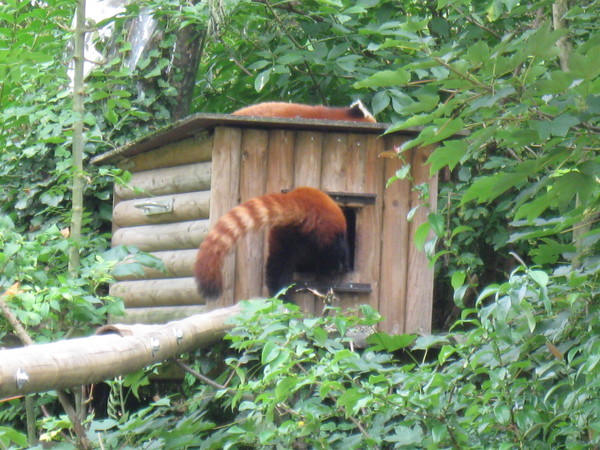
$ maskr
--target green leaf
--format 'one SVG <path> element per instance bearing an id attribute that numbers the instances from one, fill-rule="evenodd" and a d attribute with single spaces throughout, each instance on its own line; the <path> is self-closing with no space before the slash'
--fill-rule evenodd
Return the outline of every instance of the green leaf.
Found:
<path id="1" fill-rule="evenodd" d="M 555 44 L 557 40 L 569 33 L 569 29 L 560 29 L 555 31 L 551 31 L 551 25 L 549 21 L 546 21 L 531 35 L 527 41 L 525 52 L 526 54 L 543 58 L 552 58 L 558 53 L 558 49 Z"/>
<path id="2" fill-rule="evenodd" d="M 261 362 L 264 366 L 275 360 L 279 356 L 281 349 L 277 344 L 271 341 L 267 341 L 264 346 L 262 351 Z"/>
<path id="3" fill-rule="evenodd" d="M 576 76 L 588 80 L 593 80 L 600 75 L 600 66 L 596 60 L 600 47 L 597 46 L 586 55 L 582 55 L 577 52 L 570 53 L 568 63 L 570 71 Z"/>
<path id="4" fill-rule="evenodd" d="M 546 287 L 548 283 L 549 279 L 548 275 L 544 272 L 539 270 L 533 270 L 529 271 L 529 276 L 541 287 Z"/>
<path id="5" fill-rule="evenodd" d="M 506 405 L 501 404 L 497 406 L 495 406 L 493 411 L 496 419 L 499 424 L 506 425 L 509 423 L 510 419 L 510 410 L 508 406 Z"/>
<path id="6" fill-rule="evenodd" d="M 464 225 L 462 225 L 453 229 L 451 234 L 451 238 L 453 238 L 457 235 L 461 233 L 473 231 L 475 230 L 472 227 Z"/>
<path id="7" fill-rule="evenodd" d="M 385 134 L 389 134 L 409 128 L 422 126 L 427 123 L 429 123 L 432 118 L 430 114 L 424 114 L 420 115 L 413 115 L 408 119 L 404 121 L 394 124 L 385 131 Z"/>
<path id="8" fill-rule="evenodd" d="M 432 175 L 447 166 L 451 171 L 457 165 L 466 154 L 468 147 L 467 141 L 459 140 L 450 140 L 444 142 L 441 147 L 436 148 L 432 154 L 429 157 L 426 164 L 430 164 L 430 173 Z"/>
<path id="9" fill-rule="evenodd" d="M 403 69 L 398 69 L 394 71 L 390 70 L 385 70 L 377 73 L 361 81 L 354 83 L 353 87 L 357 89 L 368 87 L 374 88 L 375 87 L 387 87 L 404 85 L 410 81 L 410 74 Z"/>
<path id="10" fill-rule="evenodd" d="M 415 246 L 419 251 L 423 251 L 424 246 L 427 240 L 429 233 L 431 229 L 431 226 L 429 222 L 425 222 L 418 227 L 415 232 L 414 238 Z"/>
<path id="11" fill-rule="evenodd" d="M 289 376 L 278 381 L 275 390 L 275 399 L 277 402 L 281 402 L 285 400 L 290 397 L 293 392 L 293 388 L 298 384 L 299 380 L 297 377 Z"/>
<path id="12" fill-rule="evenodd" d="M 580 123 L 580 121 L 577 117 L 567 114 L 563 114 L 552 120 L 551 129 L 551 134 L 555 136 L 565 137 L 569 129 Z"/>
<path id="13" fill-rule="evenodd" d="M 367 343 L 371 345 L 371 351 L 380 351 L 393 352 L 402 348 L 409 347 L 415 341 L 416 335 L 408 334 L 391 335 L 382 332 L 378 332 L 368 336 Z"/>
<path id="14" fill-rule="evenodd" d="M 445 233 L 445 219 L 443 215 L 438 213 L 429 213 L 428 216 L 428 220 L 435 234 L 439 237 L 443 237 Z"/>
<path id="15" fill-rule="evenodd" d="M 559 193 L 555 190 L 551 190 L 524 204 L 514 213 L 514 219 L 517 220 L 524 218 L 526 218 L 529 223 L 531 223 L 550 207 L 556 203 L 556 199 Z"/>
<path id="16" fill-rule="evenodd" d="M 15 444 L 21 448 L 27 448 L 28 444 L 27 435 L 21 433 L 14 429 L 10 427 L 0 426 L 0 443 L 4 443 L 7 448 L 13 448 L 10 444 L 11 442 Z M 8 441 L 5 440 L 8 439 Z"/>
<path id="17" fill-rule="evenodd" d="M 443 345 L 441 349 L 439 354 L 438 355 L 438 363 L 441 365 L 445 364 L 449 357 L 456 353 L 457 352 L 455 347 L 450 345 Z"/>
<path id="18" fill-rule="evenodd" d="M 452 275 L 451 280 L 451 284 L 454 290 L 458 289 L 460 286 L 464 285 L 466 278 L 466 273 L 463 271 L 455 271 Z"/>
<path id="19" fill-rule="evenodd" d="M 271 68 L 266 70 L 258 74 L 256 78 L 255 77 L 254 86 L 255 90 L 258 92 L 262 91 L 262 90 L 269 81 L 272 72 Z"/>
<path id="20" fill-rule="evenodd" d="M 343 393 L 336 401 L 336 405 L 344 409 L 345 415 L 347 417 L 356 414 L 360 408 L 364 406 L 370 399 L 370 395 L 358 389 L 354 388 L 350 388 Z"/>
<path id="21" fill-rule="evenodd" d="M 5 244 L 4 243 L 4 248 L 2 250 L 2 254 L 5 260 L 9 260 L 12 256 L 16 254 L 22 249 L 22 245 L 9 242 Z"/>
<path id="22" fill-rule="evenodd" d="M 512 187 L 526 180 L 530 176 L 529 172 L 524 171 L 513 173 L 500 173 L 493 175 L 479 177 L 469 188 L 464 195 L 461 201 L 461 205 L 475 199 L 480 203 L 491 201 Z"/>
<path id="23" fill-rule="evenodd" d="M 554 240 L 546 238 L 542 240 L 544 242 L 529 252 L 532 256 L 534 263 L 539 265 L 552 264 L 556 263 L 561 255 L 571 252 L 575 252 L 577 248 L 572 244 L 561 244 Z"/>
<path id="24" fill-rule="evenodd" d="M 490 52 L 489 48 L 487 44 L 484 40 L 479 40 L 469 47 L 465 59 L 473 64 L 486 62 L 489 57 Z"/>
<path id="25" fill-rule="evenodd" d="M 374 95 L 371 103 L 372 107 L 372 111 L 373 115 L 376 115 L 387 108 L 391 100 L 389 94 L 385 91 L 380 91 Z"/>
<path id="26" fill-rule="evenodd" d="M 315 341 L 316 344 L 322 346 L 326 343 L 328 336 L 327 332 L 321 327 L 313 327 L 312 331 L 314 335 Z"/>
<path id="27" fill-rule="evenodd" d="M 64 196 L 62 192 L 57 192 L 47 191 L 41 195 L 40 200 L 43 203 L 49 206 L 55 207 L 59 205 L 62 200 Z"/>
<path id="28" fill-rule="evenodd" d="M 386 181 L 386 187 L 387 188 L 394 182 L 407 179 L 410 175 L 411 166 L 410 164 L 406 164 L 396 171 L 396 173 Z"/>

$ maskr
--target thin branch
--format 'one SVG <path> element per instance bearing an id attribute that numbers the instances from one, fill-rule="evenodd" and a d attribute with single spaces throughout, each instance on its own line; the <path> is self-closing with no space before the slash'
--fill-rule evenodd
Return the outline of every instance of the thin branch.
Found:
<path id="1" fill-rule="evenodd" d="M 499 39 L 502 37 L 495 31 L 476 20 L 472 15 L 466 14 L 451 2 L 449 4 L 457 13 L 463 17 L 470 23 L 487 32 L 491 34 L 495 37 Z"/>
<path id="2" fill-rule="evenodd" d="M 472 76 L 461 72 L 456 69 L 449 64 L 438 57 L 430 56 L 434 61 L 448 69 L 450 71 L 457 75 L 461 78 L 472 83 L 473 84 L 489 92 L 494 90 L 491 87 L 480 82 Z"/>
<path id="3" fill-rule="evenodd" d="M 361 433 L 365 438 L 370 439 L 370 437 L 368 433 L 359 421 L 355 419 L 352 415 L 348 415 L 348 417 L 357 427 Z M 380 448 L 375 443 L 373 448 L 378 449 Z"/>
<path id="4" fill-rule="evenodd" d="M 563 29 L 567 28 L 564 17 L 569 8 L 567 0 L 556 0 L 552 6 L 553 20 L 553 25 L 555 30 Z M 559 58 L 561 67 L 563 71 L 568 72 L 569 70 L 568 64 L 569 56 L 572 51 L 572 46 L 571 41 L 567 35 L 566 35 L 557 40 L 556 44 L 559 49 Z"/>
<path id="5" fill-rule="evenodd" d="M 200 373 L 181 361 L 177 359 L 172 359 L 172 361 L 186 372 L 190 374 L 202 382 L 216 389 L 221 390 L 225 390 L 229 389 L 226 386 L 222 385 L 207 377 Z"/>
<path id="6" fill-rule="evenodd" d="M 76 11 L 76 26 L 74 40 L 74 58 L 73 93 L 73 110 L 75 118 L 73 124 L 72 147 L 72 205 L 70 231 L 71 243 L 69 250 L 69 273 L 72 278 L 77 278 L 79 274 L 81 233 L 83 212 L 83 193 L 85 180 L 83 170 L 84 126 L 83 122 L 84 112 L 84 91 L 85 25 L 85 0 L 78 0 Z"/>
<path id="7" fill-rule="evenodd" d="M 19 289 L 20 284 L 16 282 L 5 292 L 4 292 L 0 298 L 0 308 L 3 314 L 8 321 L 21 342 L 25 345 L 31 345 L 34 343 L 22 325 L 10 309 L 4 299 L 4 297 L 11 297 L 18 294 L 20 292 Z"/>
<path id="8" fill-rule="evenodd" d="M 238 393 L 236 391 L 223 385 L 218 384 L 213 380 L 207 377 L 193 369 L 186 364 L 181 361 L 176 359 L 172 359 L 173 362 L 185 371 L 193 376 L 202 382 L 216 389 L 225 391 L 229 395 L 234 395 Z M 242 399 L 250 401 L 254 400 L 256 398 L 250 394 L 243 394 Z"/>
<path id="9" fill-rule="evenodd" d="M 309 14 L 307 12 L 299 10 L 294 6 L 301 4 L 301 2 L 282 2 L 275 4 L 271 4 L 272 7 L 275 8 L 287 11 L 291 13 L 307 17 L 311 20 L 315 22 L 323 22 L 324 20 L 323 18 L 317 15 Z M 256 3 L 259 3 L 267 5 L 269 0 L 252 0 Z"/>

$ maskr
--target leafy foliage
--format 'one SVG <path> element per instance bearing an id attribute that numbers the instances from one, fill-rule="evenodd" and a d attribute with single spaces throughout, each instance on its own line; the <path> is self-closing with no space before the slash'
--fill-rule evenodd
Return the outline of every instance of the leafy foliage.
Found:
<path id="1" fill-rule="evenodd" d="M 306 318 L 294 307 L 282 309 L 279 301 L 254 301 L 244 304 L 244 312 L 228 338 L 240 353 L 226 359 L 228 385 L 218 391 L 202 387 L 195 397 L 182 402 L 164 399 L 126 418 L 97 421 L 91 425 L 104 445 L 139 445 L 143 442 L 161 446 L 199 446 L 205 448 L 274 447 L 291 448 L 307 446 L 311 448 L 460 447 L 478 448 L 491 445 L 498 448 L 587 448 L 599 444 L 598 402 L 600 371 L 598 340 L 598 308 L 593 287 L 600 272 L 574 272 L 565 267 L 550 277 L 536 269 L 515 270 L 507 283 L 489 287 L 479 298 L 477 308 L 465 310 L 456 330 L 444 336 L 424 336 L 375 334 L 368 339 L 372 347 L 359 351 L 351 348 L 353 326 L 375 323 L 379 316 L 367 306 L 362 308 L 365 318 L 341 315 L 339 310 L 324 318 Z M 212 418 L 208 412 L 213 408 L 234 413 L 225 424 L 223 412 Z M 567 294 L 574 285 L 579 294 Z"/>
<path id="2" fill-rule="evenodd" d="M 4 286 L 9 286 L 18 280 L 22 285 L 21 292 L 11 298 L 11 305 L 17 317 L 32 333 L 34 339 L 40 342 L 55 340 L 65 335 L 89 333 L 91 327 L 105 323 L 108 314 L 122 315 L 122 303 L 103 294 L 103 286 L 113 278 L 109 275 L 116 262 L 107 260 L 99 256 L 89 256 L 84 260 L 80 279 L 73 279 L 68 276 L 66 255 L 69 245 L 68 241 L 54 225 L 37 234 L 34 239 L 29 239 L 17 232 L 11 220 L 5 216 L 0 216 L 0 282 Z M 91 246 L 98 246 L 102 238 L 92 237 L 86 245 Z M 3 325 L 0 328 L 0 338 L 7 336 L 7 327 Z M 4 324 L 4 317 L 0 322 Z"/>
<path id="3" fill-rule="evenodd" d="M 508 282 L 488 289 L 481 295 L 479 308 L 465 311 L 459 325 L 469 325 L 470 331 L 452 333 L 443 337 L 419 337 L 403 355 L 409 363 L 401 363 L 389 354 L 369 349 L 359 353 L 348 348 L 348 330 L 360 322 L 355 318 L 343 318 L 338 314 L 330 318 L 305 319 L 295 310 L 282 314 L 270 304 L 248 306 L 250 314 L 232 334 L 233 346 L 245 351 L 241 357 L 227 360 L 236 375 L 231 388 L 235 393 L 229 405 L 238 413 L 231 425 L 213 434 L 213 447 L 244 444 L 291 447 L 300 443 L 315 448 L 360 448 L 391 445 L 473 447 L 515 445 L 528 448 L 567 446 L 571 448 L 597 443 L 598 404 L 590 400 L 598 397 L 600 369 L 597 344 L 598 322 L 588 315 L 589 307 L 598 312 L 592 301 L 596 294 L 588 288 L 597 281 L 598 273 L 574 273 L 564 269 L 550 279 L 543 271 L 515 271 Z M 369 341 L 386 350 L 397 342 L 404 348 L 415 338 L 393 337 L 391 344 L 375 334 Z M 566 288 L 558 282 L 567 280 L 567 285 L 578 285 L 579 296 L 562 297 Z M 376 314 L 364 308 L 370 324 Z"/>
<path id="4" fill-rule="evenodd" d="M 226 368 L 201 357 L 196 369 L 216 369 L 225 388 L 216 392 L 187 378 L 182 395 L 176 390 L 132 412 L 125 399 L 148 389 L 144 373 L 114 384 L 108 418 L 90 417 L 89 428 L 98 446 L 210 447 L 269 446 L 352 447 L 412 447 L 583 448 L 600 446 L 599 397 L 598 293 L 599 131 L 598 7 L 595 1 L 576 2 L 564 16 L 568 29 L 552 29 L 552 2 L 472 1 L 311 0 L 306 2 L 230 1 L 209 12 L 206 2 L 183 4 L 176 0 L 150 1 L 143 4 L 157 17 L 156 45 L 132 65 L 127 21 L 141 12 L 139 3 L 101 25 L 114 27 L 113 38 L 98 33 L 95 44 L 108 58 L 88 75 L 87 157 L 115 147 L 170 121 L 182 69 L 173 66 L 178 29 L 191 24 L 202 32 L 203 51 L 192 102 L 194 110 L 226 112 L 256 101 L 277 99 L 342 105 L 360 97 L 382 121 L 394 122 L 390 131 L 419 126 L 423 130 L 399 151 L 422 145 L 438 145 L 428 162 L 442 177 L 440 208 L 419 231 L 420 243 L 431 230 L 436 240 L 424 246 L 437 268 L 438 328 L 452 327 L 448 335 L 423 337 L 375 335 L 364 352 L 350 348 L 348 330 L 362 321 L 356 317 L 305 318 L 292 308 L 283 312 L 271 303 L 253 302 L 232 335 Z M 1 212 L 0 259 L 2 286 L 21 279 L 24 290 L 13 301 L 19 317 L 39 342 L 81 332 L 122 307 L 102 290 L 114 265 L 100 230 L 107 229 L 111 183 L 128 176 L 113 169 L 89 167 L 86 197 L 88 241 L 80 280 L 66 278 L 66 238 L 59 234 L 69 215 L 71 105 L 67 64 L 72 4 L 53 0 L 43 7 L 17 0 L 0 5 L 0 147 Z M 0 420 L 15 427 L 0 427 L 1 446 L 24 445 L 21 401 L 16 399 L 0 411 Z M 40 422 L 49 441 L 63 440 L 71 424 L 56 410 Z M 564 36 L 573 44 L 564 71 L 557 44 Z M 116 269 L 139 271 L 147 256 L 131 250 L 138 260 Z M 56 401 L 50 393 L 37 400 L 50 407 Z M 377 313 L 363 309 L 371 324 Z M 0 338 L 10 334 L 0 321 Z"/>

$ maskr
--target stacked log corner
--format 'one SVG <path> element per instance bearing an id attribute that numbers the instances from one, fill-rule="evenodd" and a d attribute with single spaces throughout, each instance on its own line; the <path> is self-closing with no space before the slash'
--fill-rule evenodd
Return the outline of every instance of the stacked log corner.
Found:
<path id="1" fill-rule="evenodd" d="M 133 174 L 127 187 L 115 185 L 113 215 L 113 246 L 131 245 L 156 256 L 162 260 L 167 273 L 154 269 L 146 269 L 143 277 L 121 277 L 111 286 L 110 294 L 124 298 L 126 318 L 116 318 L 121 322 L 159 323 L 196 314 L 205 311 L 204 301 L 196 290 L 192 269 L 198 246 L 209 231 L 211 160 L 213 144 L 211 134 L 203 133 L 198 136 L 161 147 L 155 150 L 137 155 L 123 161 L 120 166 Z M 168 210 L 152 213 L 152 209 L 167 204 L 171 205 Z"/>

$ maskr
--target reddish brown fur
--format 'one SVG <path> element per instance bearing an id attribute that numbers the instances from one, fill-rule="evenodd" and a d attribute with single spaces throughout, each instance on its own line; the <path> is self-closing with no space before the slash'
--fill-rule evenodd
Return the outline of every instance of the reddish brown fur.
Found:
<path id="1" fill-rule="evenodd" d="M 375 118 L 369 113 L 359 100 L 348 107 L 338 107 L 314 106 L 295 103 L 277 102 L 267 102 L 249 106 L 238 110 L 232 113 L 234 115 L 270 117 L 317 119 L 368 122 L 376 122 Z"/>
<path id="2" fill-rule="evenodd" d="M 315 188 L 301 187 L 284 194 L 275 193 L 253 198 L 239 205 L 221 217 L 200 246 L 194 270 L 200 292 L 206 297 L 216 297 L 220 295 L 223 283 L 221 270 L 224 259 L 240 238 L 251 231 L 257 231 L 268 226 L 272 227 L 285 235 L 288 229 L 310 237 L 320 249 L 332 245 L 342 235 L 345 240 L 346 222 L 343 212 L 328 195 Z"/>

